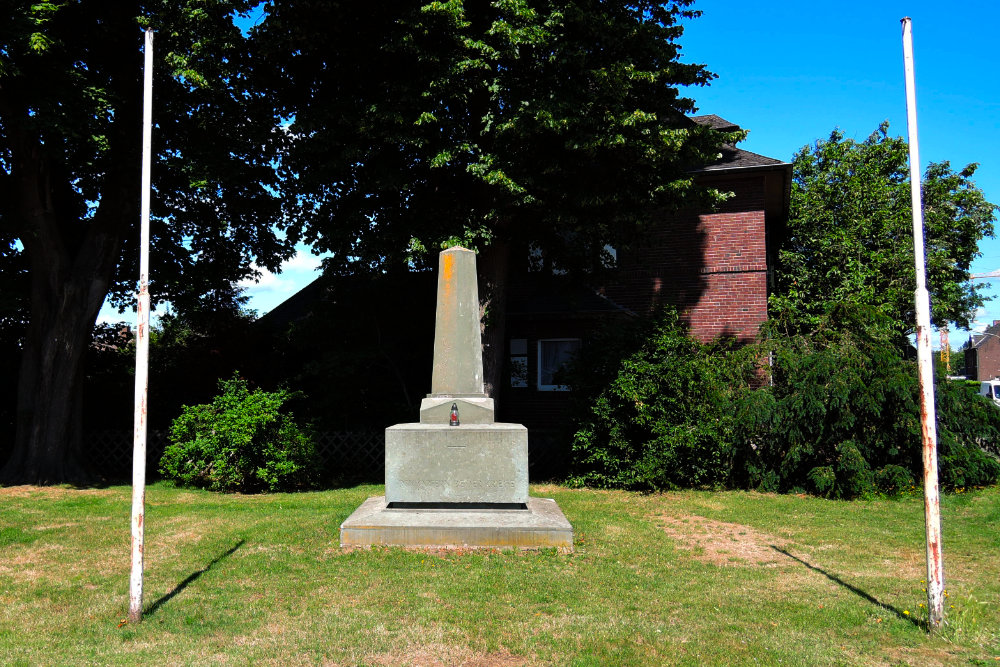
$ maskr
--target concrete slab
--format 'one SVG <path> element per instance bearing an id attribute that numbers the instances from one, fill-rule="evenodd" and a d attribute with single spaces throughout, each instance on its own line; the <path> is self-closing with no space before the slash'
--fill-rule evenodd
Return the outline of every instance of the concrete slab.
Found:
<path id="1" fill-rule="evenodd" d="M 506 423 L 449 425 L 410 423 L 394 425 L 386 429 L 385 450 L 385 480 L 387 502 L 492 503 L 526 503 L 528 499 L 528 453 L 527 430 L 523 425 Z"/>
<path id="2" fill-rule="evenodd" d="M 502 548 L 519 548 L 523 549 L 554 548 L 573 551 L 572 527 L 554 500 L 545 498 L 528 498 L 527 509 L 501 510 L 467 509 L 403 509 L 389 508 L 384 496 L 368 498 L 341 526 L 340 541 L 342 547 L 379 545 L 417 547 Z"/>

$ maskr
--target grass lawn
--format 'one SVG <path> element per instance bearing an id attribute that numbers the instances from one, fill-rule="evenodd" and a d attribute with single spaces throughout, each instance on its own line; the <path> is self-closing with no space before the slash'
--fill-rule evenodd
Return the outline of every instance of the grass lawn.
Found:
<path id="1" fill-rule="evenodd" d="M 576 552 L 411 552 L 400 549 L 340 550 L 338 526 L 366 497 L 383 493 L 377 485 L 314 493 L 246 496 L 182 490 L 161 482 L 147 489 L 145 619 L 141 625 L 120 625 L 128 606 L 130 489 L 0 488 L 0 664 L 314 664 L 419 665 L 838 664 L 1000 664 L 1000 488 L 945 496 L 942 509 L 949 626 L 933 637 L 925 633 L 923 499 L 846 502 L 739 492 L 682 492 L 652 495 L 533 486 L 532 495 L 556 498 L 576 530 Z"/>

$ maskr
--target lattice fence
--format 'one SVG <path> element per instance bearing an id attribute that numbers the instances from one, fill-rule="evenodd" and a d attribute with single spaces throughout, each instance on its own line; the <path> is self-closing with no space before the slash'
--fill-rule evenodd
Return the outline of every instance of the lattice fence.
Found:
<path id="1" fill-rule="evenodd" d="M 133 432 L 124 430 L 105 430 L 88 432 L 83 439 L 84 461 L 102 476 L 109 479 L 129 479 L 132 474 L 133 448 Z M 151 430 L 147 432 L 147 477 L 155 476 L 162 455 L 169 442 L 167 431 Z"/>
<path id="2" fill-rule="evenodd" d="M 316 449 L 327 478 L 360 480 L 380 482 L 384 479 L 384 430 L 363 431 L 321 432 L 315 438 Z M 108 480 L 127 480 L 132 474 L 133 436 L 131 431 L 107 430 L 91 432 L 84 439 L 84 455 L 93 468 Z M 529 431 L 529 475 L 534 482 L 562 477 L 565 473 L 569 454 L 568 447 L 555 433 L 544 431 Z M 147 477 L 155 477 L 161 456 L 169 443 L 168 432 L 150 430 L 147 435 Z"/>
<path id="3" fill-rule="evenodd" d="M 316 435 L 315 442 L 318 455 L 329 475 L 337 478 L 358 479 L 380 483 L 384 478 L 384 430 L 377 431 L 358 431 L 324 432 Z"/>

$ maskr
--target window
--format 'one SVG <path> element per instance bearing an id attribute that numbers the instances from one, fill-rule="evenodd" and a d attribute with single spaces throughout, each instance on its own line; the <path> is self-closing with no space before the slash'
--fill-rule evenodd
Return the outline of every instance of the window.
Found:
<path id="1" fill-rule="evenodd" d="M 562 338 L 564 339 L 544 339 L 538 341 L 538 389 L 544 391 L 569 391 L 569 385 L 557 383 L 561 381 L 560 373 L 580 348 L 580 339 Z"/>
<path id="2" fill-rule="evenodd" d="M 511 339 L 510 344 L 510 386 L 513 387 L 523 388 L 528 386 L 528 374 L 527 339 Z"/>

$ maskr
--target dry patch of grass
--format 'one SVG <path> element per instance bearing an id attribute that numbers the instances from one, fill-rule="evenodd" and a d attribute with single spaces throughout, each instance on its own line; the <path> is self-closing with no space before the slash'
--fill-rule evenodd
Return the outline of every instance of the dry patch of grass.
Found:
<path id="1" fill-rule="evenodd" d="M 786 561 L 788 557 L 777 550 L 786 548 L 790 544 L 788 540 L 757 530 L 749 526 L 713 520 L 694 515 L 681 517 L 667 516 L 658 517 L 664 531 L 681 549 L 690 552 L 695 559 L 719 566 L 731 566 L 752 565 L 773 566 Z"/>
<path id="2" fill-rule="evenodd" d="M 80 489 L 66 486 L 48 487 L 22 485 L 20 486 L 0 487 L 0 498 L 35 498 L 49 500 L 49 499 L 78 498 L 82 496 L 107 496 L 114 495 L 115 491 L 108 489 Z"/>
<path id="3" fill-rule="evenodd" d="M 960 652 L 946 647 L 899 647 L 888 651 L 888 661 L 877 663 L 889 666 L 906 665 L 925 667 L 943 667 L 947 665 L 952 665 L 961 660 Z M 1000 657 L 995 662 L 1000 665 Z"/>
<path id="4" fill-rule="evenodd" d="M 514 655 L 505 650 L 485 653 L 474 651 L 466 647 L 454 646 L 443 644 L 430 644 L 426 645 L 411 645 L 401 650 L 372 656 L 364 660 L 365 664 L 390 666 L 394 667 L 408 665 L 427 667 L 516 667 L 538 663 L 524 657 Z"/>

